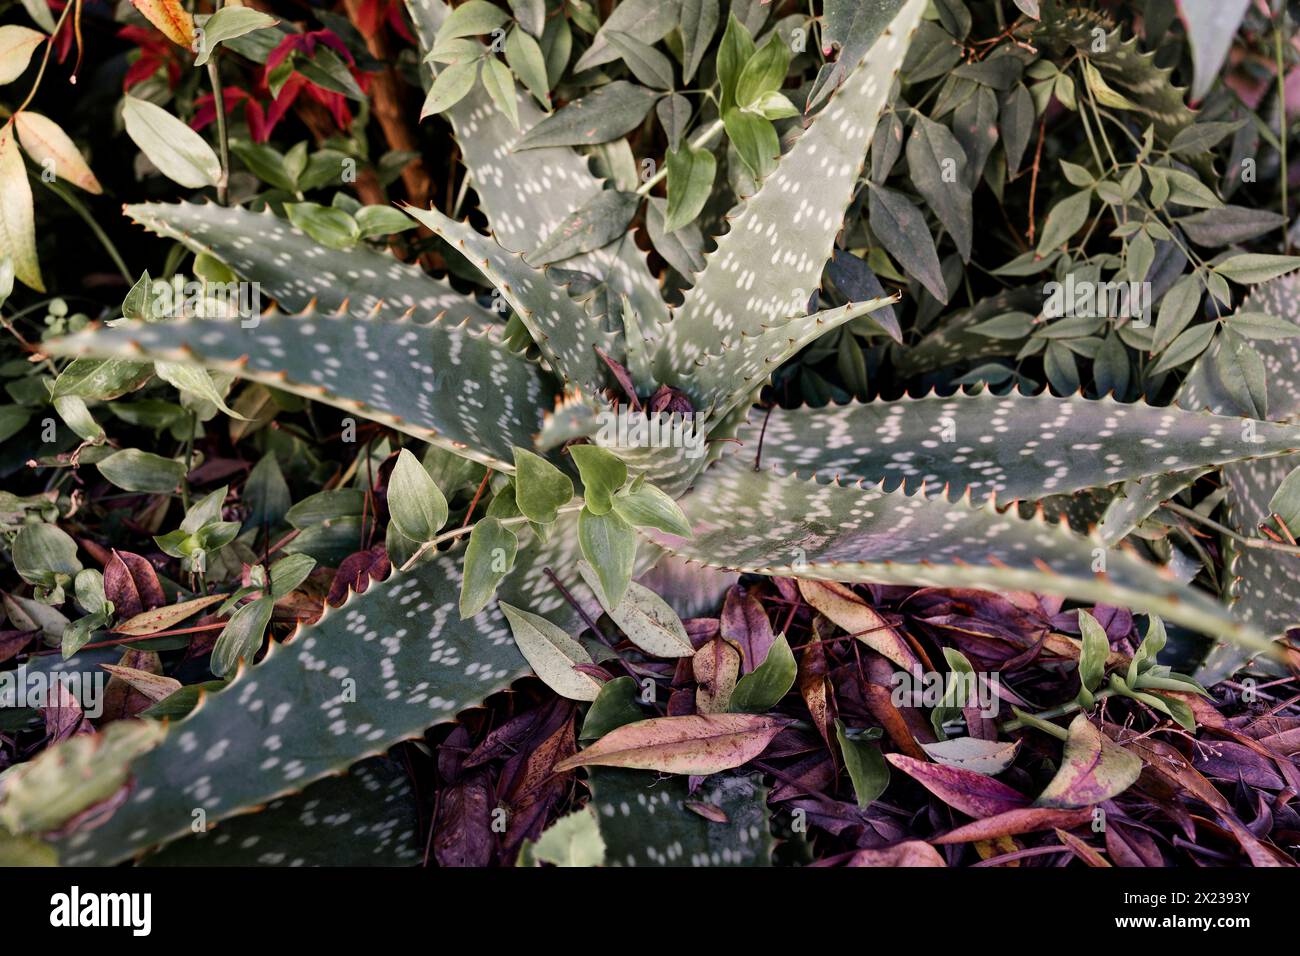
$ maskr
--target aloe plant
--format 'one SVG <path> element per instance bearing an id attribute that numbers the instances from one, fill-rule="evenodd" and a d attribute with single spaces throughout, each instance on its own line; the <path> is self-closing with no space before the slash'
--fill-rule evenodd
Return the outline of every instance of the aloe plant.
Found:
<path id="1" fill-rule="evenodd" d="M 554 572 L 591 608 L 576 569 L 580 552 L 593 556 L 581 525 L 624 480 L 597 488 L 585 467 L 576 474 L 563 447 L 575 438 L 603 448 L 628 470 L 626 491 L 648 481 L 675 499 L 692 531 L 644 528 L 639 567 L 663 551 L 712 567 L 833 581 L 868 581 L 1035 591 L 1150 612 L 1257 653 L 1276 629 L 1241 622 L 1220 602 L 1124 549 L 1007 506 L 1109 485 L 1293 453 L 1300 448 L 1300 428 L 1187 408 L 1013 393 L 939 394 L 826 408 L 756 409 L 752 402 L 775 369 L 811 341 L 893 301 L 885 297 L 807 313 L 858 185 L 863 159 L 926 0 L 894 0 L 870 49 L 749 197 L 742 201 L 679 305 L 668 305 L 630 233 L 563 262 L 564 273 L 532 267 L 527 256 L 603 189 L 579 153 L 567 147 L 520 148 L 516 130 L 478 86 L 447 111 L 492 235 L 429 208 L 407 211 L 466 257 L 507 304 L 539 357 L 533 361 L 490 311 L 438 280 L 377 253 L 326 249 L 283 220 L 234 207 L 147 204 L 126 209 L 137 222 L 223 261 L 291 311 L 270 313 L 252 327 L 221 319 L 118 323 L 50 343 L 55 355 L 192 363 L 265 383 L 354 413 L 512 476 L 536 455 L 582 481 L 582 516 L 562 508 L 547 529 L 506 508 L 488 516 L 522 539 L 494 603 L 461 620 L 463 547 L 425 548 L 409 567 L 325 614 L 174 724 L 142 754 L 124 750 L 110 772 L 134 779 L 130 793 L 94 829 L 44 827 L 68 864 L 110 864 L 287 796 L 445 721 L 530 671 L 504 615 L 576 634 L 581 618 L 545 572 Z M 657 409 L 647 417 L 679 437 L 688 413 L 706 430 L 708 454 L 692 458 L 682 442 L 634 448 L 601 430 L 614 368 L 625 372 L 635 401 Z M 45 757 L 6 777 L 5 802 L 29 806 L 60 777 Z M 441 0 L 410 0 L 426 49 L 448 13 Z M 543 114 L 516 90 L 518 126 L 530 130 Z M 596 806 L 631 785 L 596 776 Z"/>

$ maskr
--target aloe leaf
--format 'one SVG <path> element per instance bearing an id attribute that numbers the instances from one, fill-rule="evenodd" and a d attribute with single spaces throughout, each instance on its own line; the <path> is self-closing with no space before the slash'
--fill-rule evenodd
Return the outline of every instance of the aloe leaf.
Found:
<path id="1" fill-rule="evenodd" d="M 529 672 L 501 613 L 495 606 L 466 621 L 459 620 L 460 554 L 453 552 L 436 555 L 405 574 L 396 574 L 326 613 L 317 624 L 302 629 L 286 644 L 274 645 L 262 663 L 242 671 L 228 688 L 206 699 L 187 717 L 169 726 L 162 744 L 132 765 L 133 794 L 103 825 L 59 840 L 60 855 L 67 864 L 111 864 L 190 833 L 196 808 L 204 811 L 208 825 L 290 794 L 452 717 Z M 564 518 L 547 544 L 521 549 L 514 572 L 501 586 L 500 597 L 576 632 L 581 621 L 544 575 L 543 567 L 568 568 L 577 560 L 573 521 Z"/>
<path id="2" fill-rule="evenodd" d="M 466 222 L 458 224 L 435 209 L 423 210 L 407 207 L 408 213 L 463 253 L 488 281 L 496 287 L 527 328 L 543 355 L 565 382 L 578 385 L 592 393 L 598 392 L 604 382 L 604 371 L 594 348 L 614 350 L 613 340 L 579 303 L 570 298 L 565 289 L 549 280 L 548 273 L 528 264 L 521 255 L 511 252 L 490 237 L 482 236 Z"/>
<path id="3" fill-rule="evenodd" d="M 1281 635 L 1300 624 L 1300 558 L 1267 550 L 1244 548 L 1231 540 L 1224 542 L 1230 573 L 1228 595 L 1234 613 L 1243 621 L 1260 628 L 1270 635 Z M 1300 464 L 1300 455 L 1233 464 L 1223 469 L 1227 488 L 1225 504 L 1228 525 L 1243 535 L 1255 536 L 1259 524 L 1270 517 L 1270 500 L 1283 479 Z M 1251 344 L 1260 353 L 1266 370 L 1267 406 L 1270 419 L 1293 421 L 1300 411 L 1300 340 L 1294 337 L 1274 340 L 1254 340 Z M 1235 411 L 1236 405 L 1229 387 L 1221 379 L 1216 354 L 1221 346 L 1217 341 L 1195 362 L 1177 397 L 1186 407 L 1206 407 L 1214 411 Z M 1292 275 L 1256 286 L 1242 307 L 1241 312 L 1259 312 L 1300 325 L 1300 276 Z M 1248 657 L 1240 648 L 1222 644 L 1212 651 L 1196 676 L 1205 683 L 1231 675 Z M 1260 421 L 1255 429 L 1269 427 Z"/>
<path id="4" fill-rule="evenodd" d="M 761 463 L 788 473 L 886 483 L 887 488 L 947 490 L 952 498 L 969 492 L 977 499 L 1035 499 L 1155 475 L 1236 461 L 1288 454 L 1300 448 L 1300 426 L 1265 423 L 1166 406 L 1087 399 L 1079 395 L 1060 398 L 1047 393 L 998 395 L 984 391 L 974 394 L 935 395 L 822 408 L 774 409 L 770 415 L 758 416 L 738 434 L 747 447 L 757 448 L 762 433 Z"/>
<path id="5" fill-rule="evenodd" d="M 384 758 L 370 758 L 355 765 L 346 774 L 321 780 L 301 793 L 273 801 L 261 812 L 240 816 L 170 844 L 141 861 L 146 866 L 408 866 L 420 863 L 423 853 L 418 831 L 418 813 L 414 792 L 407 773 L 397 762 Z"/>
<path id="6" fill-rule="evenodd" d="M 569 214 L 590 202 L 602 188 L 602 182 L 590 173 L 587 159 L 569 147 L 552 147 L 515 152 L 513 148 L 522 135 L 492 103 L 487 91 L 477 85 L 448 111 L 467 172 L 494 233 L 504 247 L 520 253 L 532 253 Z M 595 275 L 608 286 L 615 300 L 626 294 L 649 323 L 656 325 L 667 319 L 667 311 L 645 258 L 629 232 L 614 244 L 565 260 L 564 267 Z M 441 0 L 407 0 L 407 7 L 420 38 L 422 57 L 430 51 L 433 39 L 451 9 Z M 529 97 L 516 90 L 520 130 L 529 130 L 545 115 Z"/>
<path id="7" fill-rule="evenodd" d="M 314 302 L 319 311 L 334 312 L 346 306 L 348 314 L 367 319 L 377 315 L 395 318 L 414 308 L 423 317 L 445 312 L 452 323 L 468 322 L 472 328 L 500 325 L 498 317 L 446 283 L 392 257 L 360 246 L 342 251 L 321 245 L 297 227 L 268 211 L 258 214 L 242 208 L 180 202 L 176 204 L 149 203 L 125 206 L 124 213 L 154 233 L 178 240 L 194 252 L 212 254 L 248 281 L 259 283 L 261 293 L 288 312 L 304 311 Z"/>
<path id="8" fill-rule="evenodd" d="M 606 846 L 606 863 L 612 866 L 770 866 L 773 844 L 766 790 L 755 775 L 716 775 L 708 778 L 693 796 L 684 777 L 662 778 L 650 772 L 601 768 L 591 771 L 592 805 Z"/>
<path id="9" fill-rule="evenodd" d="M 896 297 L 881 297 L 809 314 L 788 317 L 778 322 L 742 332 L 738 338 L 728 340 L 717 353 L 705 352 L 695 359 L 696 367 L 679 385 L 690 394 L 697 407 L 709 414 L 723 415 L 768 382 L 773 372 L 807 345 L 823 335 L 855 319 L 888 307 L 897 301 Z"/>
<path id="10" fill-rule="evenodd" d="M 1105 510 L 1098 530 L 1099 538 L 1109 546 L 1117 543 L 1136 528 L 1140 522 L 1155 512 L 1160 505 L 1191 485 L 1211 469 L 1205 468 L 1196 468 L 1165 474 L 1156 474 L 1140 479 L 1125 482 L 1120 494 L 1111 500 Z"/>
<path id="11" fill-rule="evenodd" d="M 733 212 L 729 231 L 723 235 L 665 333 L 665 346 L 682 381 L 695 361 L 718 342 L 731 347 L 800 309 L 817 286 L 852 197 L 875 126 L 912 34 L 926 6 L 925 0 L 908 0 L 856 69 L 752 196 Z"/>
<path id="12" fill-rule="evenodd" d="M 190 319 L 149 323 L 131 322 L 95 329 L 46 343 L 51 354 L 191 362 L 274 386 L 373 419 L 493 467 L 512 470 L 512 446 L 530 446 L 551 396 L 540 370 L 489 337 L 439 320 L 425 325 L 412 320 L 361 321 L 349 314 L 306 313 L 299 315 L 266 314 L 246 329 L 241 322 L 222 319 Z"/>
<path id="13" fill-rule="evenodd" d="M 1119 89 L 1144 123 L 1153 123 L 1160 138 L 1167 140 L 1195 120 L 1195 115 L 1184 102 L 1185 89 L 1174 84 L 1171 69 L 1157 66 L 1155 53 L 1142 50 L 1136 37 L 1121 39 L 1121 29 L 1096 11 L 1076 6 L 1067 6 L 1057 0 L 1045 0 L 1041 6 L 1041 21 L 1032 34 L 1033 41 L 1058 51 L 1072 48 L 1097 70 L 1105 80 Z"/>
<path id="14" fill-rule="evenodd" d="M 755 469 L 751 455 L 730 452 L 696 480 L 694 490 L 682 502 L 696 536 L 692 540 L 659 539 L 669 552 L 698 563 L 741 571 L 811 579 L 1029 591 L 1133 608 L 1261 651 L 1269 644 L 1257 630 L 1241 625 L 1215 599 L 1181 584 L 1153 565 L 1058 526 L 999 513 L 991 502 L 977 508 L 966 501 L 953 502 L 874 487 L 829 485 Z"/>

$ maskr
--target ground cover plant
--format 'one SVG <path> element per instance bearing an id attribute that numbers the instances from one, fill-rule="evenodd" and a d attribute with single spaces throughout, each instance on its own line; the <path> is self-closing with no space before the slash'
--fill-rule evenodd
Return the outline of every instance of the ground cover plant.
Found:
<path id="1" fill-rule="evenodd" d="M 0 239 L 4 340 L 3 624 L 0 657 L 0 860 L 81 865 L 417 865 L 1292 866 L 1297 856 L 1300 728 L 1291 627 L 1300 625 L 1300 290 L 1290 210 L 1300 168 L 1289 153 L 1300 91 L 1294 11 L 1282 3 L 846 2 L 488 0 L 219 5 L 143 0 L 133 6 L 23 0 L 0 27 Z"/>

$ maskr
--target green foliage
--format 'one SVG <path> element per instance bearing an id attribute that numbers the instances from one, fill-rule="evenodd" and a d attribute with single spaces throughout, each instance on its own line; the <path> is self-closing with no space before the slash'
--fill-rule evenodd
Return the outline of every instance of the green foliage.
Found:
<path id="1" fill-rule="evenodd" d="M 652 713 L 634 678 L 678 657 L 718 673 L 740 654 L 721 636 L 700 650 L 669 601 L 632 579 L 664 551 L 709 567 L 801 579 L 1039 593 L 1149 613 L 1150 628 L 1125 673 L 1106 669 L 1111 646 L 1099 622 L 1081 610 L 1078 707 L 1126 696 L 1194 729 L 1183 693 L 1205 690 L 1160 661 L 1166 619 L 1249 653 L 1272 651 L 1295 609 L 1264 607 L 1281 552 L 1243 543 L 1265 521 L 1295 522 L 1296 384 L 1296 256 L 1241 247 L 1286 223 L 1232 198 L 1215 165 L 1236 158 L 1249 120 L 1209 106 L 1197 117 L 1142 41 L 1093 13 L 1044 2 L 1041 14 L 991 29 L 987 11 L 920 0 L 823 6 L 833 62 L 790 44 L 803 14 L 770 24 L 763 5 L 732 5 L 720 40 L 717 0 L 621 2 L 602 24 L 585 4 L 551 17 L 543 5 L 411 0 L 423 47 L 424 114 L 452 124 L 467 174 L 462 193 L 404 213 L 314 185 L 333 148 L 235 146 L 257 190 L 248 207 L 130 205 L 128 215 L 197 255 L 192 270 L 206 282 L 253 281 L 292 312 L 215 316 L 165 309 L 146 273 L 109 326 L 88 328 L 54 312 L 40 355 L 72 362 L 13 374 L 2 428 L 18 436 L 50 404 L 79 440 L 75 452 L 42 450 L 44 468 L 90 465 L 117 490 L 156 498 L 150 530 L 196 591 L 219 583 L 210 670 L 230 683 L 201 705 L 173 700 L 177 722 L 115 721 L 95 744 L 70 739 L 7 775 L 0 820 L 13 833 L 53 834 L 63 862 L 111 864 L 187 835 L 196 804 L 218 820 L 287 796 L 460 712 L 529 673 L 586 710 L 579 739 L 598 742 L 693 717 Z M 765 790 L 734 761 L 691 793 L 685 780 L 605 768 L 592 772 L 592 803 L 521 843 L 521 862 L 572 865 L 767 863 L 772 845 Z M 119 613 L 59 522 L 74 512 L 57 496 L 5 507 L 13 565 L 35 600 L 57 609 L 73 594 L 82 617 L 33 621 L 71 657 Z M 705 737 L 752 758 L 786 725 L 773 712 L 803 675 L 784 634 L 701 710 Z M 165 175 L 193 190 L 227 180 L 230 171 L 198 134 L 158 105 L 129 98 L 126 130 Z M 1170 568 L 1202 548 L 1186 523 L 1202 477 L 1225 468 L 1233 610 Z M 1070 725 L 1064 766 L 1039 802 L 1067 808 L 1122 792 L 1137 773 L 1087 721 Z M 219 414 L 257 442 L 258 463 L 236 497 L 224 485 L 190 503 L 196 435 Z M 300 426 L 267 428 L 278 412 L 306 399 L 378 426 L 337 470 L 313 454 Z M 890 782 L 877 744 L 836 722 L 835 740 L 862 811 Z M 281 643 L 273 638 L 318 561 L 337 567 L 344 601 Z M 1106 505 L 1100 533 L 1049 524 L 1032 511 L 1086 490 Z M 172 456 L 109 443 L 104 408 L 183 442 Z M 274 24 L 224 10 L 208 41 L 254 53 Z M 306 73 L 341 97 L 355 96 L 353 75 L 327 50 Z M 136 793 L 91 830 L 60 832 L 75 817 L 113 796 L 130 775 Z M 1119 309 L 1071 298 L 1077 284 L 1148 289 Z M 384 241 L 446 267 L 456 286 L 382 252 Z M 380 533 L 394 574 L 353 567 Z M 1189 24 L 1198 90 L 1216 50 Z M 1027 226 L 982 230 L 983 210 L 994 200 Z M 633 235 L 640 220 L 667 267 L 655 276 Z M 967 701 L 949 695 L 932 713 L 937 736 Z M 639 149 L 662 141 L 663 175 L 638 165 Z M 584 643 L 580 625 L 620 631 L 628 642 Z M 606 425 L 620 417 L 661 436 L 640 441 Z M 180 391 L 179 403 L 137 395 L 155 380 Z M 964 654 L 944 649 L 953 673 L 974 673 Z M 178 491 L 185 517 L 170 531 L 167 508 Z M 1088 755 L 1101 759 L 1106 780 L 1084 779 Z M 941 391 L 906 396 L 920 372 Z M 483 217 L 460 220 L 470 187 Z M 202 766 L 176 787 L 176 766 Z M 321 489 L 294 502 L 289 488 Z"/>

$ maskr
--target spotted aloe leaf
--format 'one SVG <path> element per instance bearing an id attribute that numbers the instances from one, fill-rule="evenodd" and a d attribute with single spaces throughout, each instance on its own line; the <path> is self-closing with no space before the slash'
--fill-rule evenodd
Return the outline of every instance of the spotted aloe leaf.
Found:
<path id="1" fill-rule="evenodd" d="M 248 324 L 225 319 L 190 319 L 149 323 L 131 322 L 91 330 L 48 344 L 52 354 L 192 362 L 259 381 L 357 413 L 495 467 L 512 469 L 512 446 L 529 447 L 552 397 L 539 369 L 495 340 L 489 329 L 479 333 L 442 321 L 359 319 L 347 313 L 298 315 L 267 314 Z"/>
<path id="2" fill-rule="evenodd" d="M 417 805 L 409 777 L 399 764 L 386 758 L 372 758 L 355 765 L 348 773 L 320 781 L 301 793 L 272 801 L 263 811 L 226 820 L 222 824 L 170 844 L 141 861 L 148 866 L 410 866 L 421 862 L 423 851 L 419 838 Z"/>
<path id="3" fill-rule="evenodd" d="M 767 807 L 767 790 L 755 775 L 726 774 L 709 777 L 693 795 L 683 777 L 660 777 L 654 773 L 604 768 L 591 772 L 592 803 L 606 848 L 606 862 L 614 866 L 769 866 L 774 841 L 770 831 L 770 814 Z"/>
<path id="4" fill-rule="evenodd" d="M 948 490 L 951 498 L 970 492 L 977 499 L 1034 499 L 1179 470 L 1291 453 L 1300 448 L 1300 427 L 1145 404 L 1086 399 L 1080 395 L 1058 398 L 1049 393 L 996 395 L 987 391 L 820 408 L 774 409 L 769 416 L 756 414 L 738 437 L 755 448 L 763 431 L 761 462 L 782 472 L 885 483 L 888 488 Z"/>
<path id="5" fill-rule="evenodd" d="M 926 7 L 926 0 L 906 0 L 864 59 L 758 189 L 733 214 L 728 232 L 722 236 L 664 334 L 660 373 L 667 381 L 688 391 L 700 406 L 700 395 L 715 384 L 692 375 L 693 363 L 720 344 L 728 349 L 806 307 L 811 292 L 816 289 L 851 200 L 869 142 L 912 33 Z"/>
<path id="6" fill-rule="evenodd" d="M 755 471 L 752 456 L 730 451 L 698 480 L 683 504 L 696 536 L 692 540 L 666 539 L 663 543 L 669 552 L 698 563 L 744 571 L 799 578 L 1030 591 L 1117 605 L 1158 614 L 1189 627 L 1261 650 L 1269 645 L 1259 631 L 1236 622 L 1222 605 L 1123 551 L 1108 551 L 1097 539 L 1078 535 L 1063 527 L 998 512 L 991 502 L 981 506 L 872 487 L 825 485 L 765 469 Z"/>
<path id="7" fill-rule="evenodd" d="M 318 310 L 333 312 L 345 308 L 350 315 L 368 319 L 377 314 L 395 319 L 413 308 L 422 320 L 444 312 L 451 325 L 466 322 L 472 327 L 499 325 L 499 318 L 471 298 L 455 291 L 450 285 L 388 255 L 365 248 L 337 250 L 319 244 L 300 229 L 270 212 L 255 213 L 243 208 L 181 202 L 176 204 L 149 203 L 127 206 L 123 212 L 151 231 L 178 240 L 193 251 L 215 256 L 248 281 L 259 283 L 261 295 L 276 302 L 286 311 L 305 311 L 314 301 Z"/>
<path id="8" fill-rule="evenodd" d="M 603 385 L 604 373 L 596 349 L 613 350 L 614 337 L 576 301 L 570 297 L 566 288 L 551 281 L 548 272 L 529 265 L 522 256 L 506 249 L 490 237 L 482 236 L 467 223 L 457 223 L 434 209 L 420 210 L 408 207 L 409 214 L 462 252 L 490 283 L 496 287 L 527 328 L 544 356 L 564 381 L 595 392 Z"/>
<path id="9" fill-rule="evenodd" d="M 887 307 L 897 300 L 893 297 L 882 297 L 809 314 L 787 317 L 778 322 L 742 332 L 738 339 L 729 340 L 718 353 L 706 352 L 696 359 L 696 369 L 683 389 L 691 393 L 699 408 L 709 414 L 725 414 L 746 398 L 757 393 L 779 366 L 816 339 L 853 320 Z"/>
<path id="10" fill-rule="evenodd" d="M 1268 550 L 1244 548 L 1229 539 L 1225 543 L 1230 573 L 1227 597 L 1239 618 L 1276 637 L 1300 625 L 1300 558 Z M 1223 470 L 1227 491 L 1225 502 L 1228 524 L 1241 534 L 1256 537 L 1258 525 L 1270 518 L 1269 502 L 1283 479 L 1300 464 L 1300 454 L 1230 465 Z M 1266 373 L 1268 416 L 1274 420 L 1294 420 L 1300 411 L 1300 337 L 1277 340 L 1253 340 L 1252 345 L 1262 356 Z M 1235 412 L 1238 406 L 1222 379 L 1217 356 L 1220 346 L 1216 340 L 1194 365 L 1180 392 L 1179 401 L 1189 407 L 1206 407 L 1214 411 Z M 1256 287 L 1240 311 L 1261 312 L 1300 325 L 1300 275 L 1293 274 Z M 1197 678 L 1210 683 L 1231 674 L 1247 657 L 1242 649 L 1225 643 L 1212 650 Z"/>
<path id="11" fill-rule="evenodd" d="M 1073 50 L 1083 57 L 1110 83 L 1115 85 L 1145 122 L 1153 124 L 1161 137 L 1167 140 L 1196 118 L 1184 100 L 1185 89 L 1172 82 L 1172 69 L 1156 65 L 1156 53 L 1142 50 L 1136 37 L 1123 38 L 1120 28 L 1096 11 L 1054 0 L 1045 0 L 1041 6 L 1041 18 L 1032 35 L 1034 41 L 1055 50 Z"/>
<path id="12" fill-rule="evenodd" d="M 169 726 L 161 744 L 131 765 L 134 787 L 126 800 L 103 825 L 58 840 L 61 859 L 68 864 L 110 864 L 190 833 L 195 810 L 203 810 L 209 825 L 294 793 L 318 779 L 335 774 L 475 704 L 529 671 L 499 610 L 494 607 L 465 622 L 458 617 L 461 557 L 454 552 L 440 555 L 351 597 L 340 609 L 329 609 L 317 624 L 301 629 L 287 644 L 275 645 L 262 663 L 241 672 L 228 688 L 207 698 L 189 716 Z M 501 585 L 501 598 L 544 615 L 558 625 L 576 631 L 579 619 L 544 575 L 544 566 L 571 567 L 577 560 L 576 534 L 564 519 L 548 542 L 521 550 L 514 573 Z M 178 785 L 177 768 L 186 769 Z"/>
<path id="13" fill-rule="evenodd" d="M 456 133 L 468 175 L 497 240 L 507 249 L 523 254 L 533 252 L 568 215 L 588 203 L 602 188 L 602 182 L 590 173 L 587 159 L 568 147 L 552 147 L 515 152 L 512 146 L 545 115 L 529 96 L 516 89 L 519 131 L 495 105 L 480 83 L 446 113 Z M 564 260 L 564 268 L 587 272 L 605 283 L 616 302 L 625 294 L 649 324 L 656 325 L 666 319 L 667 311 L 645 259 L 630 233 L 603 248 Z M 423 56 L 429 53 L 435 35 L 452 8 L 440 0 L 407 0 L 406 5 L 418 32 Z M 427 64 L 422 70 L 437 68 L 439 64 Z M 423 74 L 431 82 L 432 72 Z"/>

